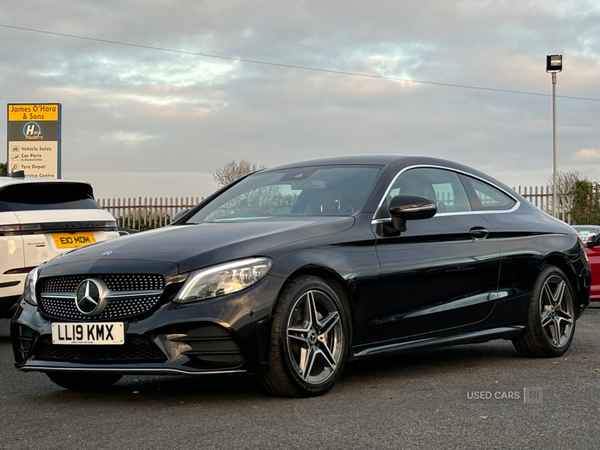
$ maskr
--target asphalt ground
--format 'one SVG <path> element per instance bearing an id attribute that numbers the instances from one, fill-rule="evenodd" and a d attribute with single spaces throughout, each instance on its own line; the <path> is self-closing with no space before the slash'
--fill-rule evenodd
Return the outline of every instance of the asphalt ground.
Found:
<path id="1" fill-rule="evenodd" d="M 400 354 L 351 363 L 332 391 L 324 396 L 307 400 L 268 397 L 252 377 L 126 376 L 110 390 L 99 393 L 72 392 L 56 386 L 41 373 L 21 373 L 14 369 L 7 320 L 0 321 L 0 448 L 19 449 L 388 449 L 600 449 L 600 309 L 600 305 L 590 308 L 578 322 L 572 347 L 563 357 L 552 359 L 531 359 L 520 357 L 508 340 Z"/>

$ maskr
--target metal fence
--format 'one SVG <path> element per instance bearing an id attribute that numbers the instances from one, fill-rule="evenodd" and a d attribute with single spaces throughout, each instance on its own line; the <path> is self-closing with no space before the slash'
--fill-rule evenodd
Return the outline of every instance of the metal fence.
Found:
<path id="1" fill-rule="evenodd" d="M 553 196 L 551 186 L 519 186 L 513 189 L 528 200 L 539 209 L 551 215 L 553 214 Z M 572 223 L 570 212 L 573 207 L 573 198 L 572 194 L 566 194 L 557 192 L 557 200 L 556 217 L 561 220 L 569 224 Z"/>
<path id="2" fill-rule="evenodd" d="M 108 198 L 98 199 L 99 204 L 116 218 L 119 226 L 141 230 L 151 229 L 164 226 L 170 223 L 173 217 L 177 212 L 194 206 L 204 199 L 197 197 L 145 198 L 139 197 L 137 198 Z M 552 215 L 552 190 L 550 186 L 519 186 L 513 189 L 526 198 L 538 208 Z M 572 208 L 572 195 L 557 193 L 557 218 L 571 224 L 571 218 L 569 212 Z M 445 198 L 438 200 L 451 201 L 453 199 Z"/>
<path id="3" fill-rule="evenodd" d="M 98 203 L 115 217 L 119 226 L 141 230 L 151 229 L 161 227 L 169 224 L 176 213 L 182 210 L 193 207 L 202 200 L 200 197 L 158 198 L 137 198 L 97 199 Z"/>

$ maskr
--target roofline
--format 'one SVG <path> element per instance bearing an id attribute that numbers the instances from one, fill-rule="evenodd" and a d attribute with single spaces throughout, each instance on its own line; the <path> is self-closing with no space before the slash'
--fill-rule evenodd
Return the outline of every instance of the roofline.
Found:
<path id="1" fill-rule="evenodd" d="M 83 181 L 73 180 L 42 178 L 31 178 L 33 177 L 21 178 L 17 177 L 17 178 L 1 176 L 0 179 L 0 189 L 6 186 L 24 184 L 22 183 L 31 184 L 56 183 L 70 183 L 85 184 L 91 186 L 90 182 Z"/>
<path id="2" fill-rule="evenodd" d="M 407 166 L 430 165 L 445 167 L 449 169 L 458 170 L 471 174 L 486 180 L 492 183 L 516 196 L 520 201 L 524 198 L 507 185 L 486 173 L 480 171 L 474 168 L 452 160 L 420 155 L 394 154 L 364 155 L 349 155 L 338 157 L 334 157 L 295 162 L 259 171 L 283 170 L 292 168 L 325 165 L 378 165 L 382 166 L 386 169 L 392 166 L 398 169 Z"/>
<path id="3" fill-rule="evenodd" d="M 286 169 L 286 168 L 327 165 L 374 165 L 380 165 L 384 166 L 400 159 L 409 157 L 408 155 L 388 154 L 369 155 L 364 154 L 362 155 L 348 155 L 342 156 L 321 158 L 309 160 L 301 160 L 277 166 L 271 168 L 263 169 L 264 171 Z"/>

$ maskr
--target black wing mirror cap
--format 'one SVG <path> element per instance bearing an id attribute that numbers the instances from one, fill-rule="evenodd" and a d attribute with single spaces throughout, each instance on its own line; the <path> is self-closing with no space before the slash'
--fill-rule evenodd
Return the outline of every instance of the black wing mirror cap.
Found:
<path id="1" fill-rule="evenodd" d="M 419 220 L 431 218 L 437 213 L 437 205 L 431 200 L 424 197 L 409 195 L 399 195 L 392 198 L 389 204 L 389 211 L 392 218 L 392 224 L 395 229 L 401 232 L 406 230 L 406 220 Z"/>
<path id="2" fill-rule="evenodd" d="M 173 217 L 171 223 L 174 223 L 181 219 L 184 216 L 191 210 L 190 208 L 186 208 L 176 213 Z"/>
<path id="3" fill-rule="evenodd" d="M 585 243 L 585 247 L 590 248 L 596 247 L 600 245 L 600 234 L 598 234 L 594 236 L 589 238 L 587 242 Z"/>

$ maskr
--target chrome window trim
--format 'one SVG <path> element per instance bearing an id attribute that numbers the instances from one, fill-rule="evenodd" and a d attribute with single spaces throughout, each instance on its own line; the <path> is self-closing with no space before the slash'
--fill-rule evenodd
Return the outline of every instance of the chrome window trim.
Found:
<path id="1" fill-rule="evenodd" d="M 391 222 L 391 218 L 376 218 L 378 215 L 392 187 L 401 174 L 409 170 L 417 168 L 425 168 L 445 170 L 465 175 L 478 180 L 493 187 L 511 198 L 515 201 L 515 205 L 511 209 L 505 210 L 477 210 L 450 212 L 436 213 L 434 217 L 463 215 L 482 214 L 502 214 L 514 212 L 520 207 L 521 202 L 510 193 L 504 189 L 489 181 L 483 178 L 468 172 L 458 169 L 439 165 L 425 164 L 414 165 L 408 166 L 399 171 L 388 186 L 372 218 L 371 224 L 386 223 Z"/>

